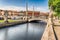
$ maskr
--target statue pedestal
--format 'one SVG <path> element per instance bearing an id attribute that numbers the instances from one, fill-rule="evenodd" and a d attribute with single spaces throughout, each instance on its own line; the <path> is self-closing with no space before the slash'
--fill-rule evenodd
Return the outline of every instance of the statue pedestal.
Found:
<path id="1" fill-rule="evenodd" d="M 7 23 L 8 23 L 8 13 L 7 9 L 4 13 L 4 22 Z"/>

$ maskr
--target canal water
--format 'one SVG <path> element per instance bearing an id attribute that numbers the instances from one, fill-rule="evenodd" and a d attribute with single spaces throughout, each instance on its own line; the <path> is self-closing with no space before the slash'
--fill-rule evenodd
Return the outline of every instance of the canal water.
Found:
<path id="1" fill-rule="evenodd" d="M 0 29 L 0 40 L 40 40 L 42 36 L 43 33 L 46 26 L 46 23 L 43 22 L 36 22 L 36 23 L 33 22 L 33 23 L 28 23 L 29 24 L 25 23 L 25 24 L 20 24 L 20 25 L 17 25 L 13 27 L 5 28 L 4 29 Z M 27 29 L 27 26 L 28 26 L 28 29 Z M 28 30 L 28 31 L 27 31 Z"/>

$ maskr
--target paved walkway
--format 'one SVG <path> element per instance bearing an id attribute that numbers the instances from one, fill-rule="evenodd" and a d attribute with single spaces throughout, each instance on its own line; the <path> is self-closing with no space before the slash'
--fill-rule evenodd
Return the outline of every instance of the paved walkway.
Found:
<path id="1" fill-rule="evenodd" d="M 57 40 L 60 40 L 60 26 L 55 26 L 54 28 L 57 38 Z"/>

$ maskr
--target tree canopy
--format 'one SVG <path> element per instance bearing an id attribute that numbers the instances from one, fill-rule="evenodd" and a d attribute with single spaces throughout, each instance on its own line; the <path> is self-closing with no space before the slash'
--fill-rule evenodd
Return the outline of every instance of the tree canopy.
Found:
<path id="1" fill-rule="evenodd" d="M 51 5 L 53 9 L 52 10 L 58 14 L 55 15 L 59 14 L 57 15 L 60 16 L 60 0 L 49 0 L 48 3 L 49 9 Z"/>

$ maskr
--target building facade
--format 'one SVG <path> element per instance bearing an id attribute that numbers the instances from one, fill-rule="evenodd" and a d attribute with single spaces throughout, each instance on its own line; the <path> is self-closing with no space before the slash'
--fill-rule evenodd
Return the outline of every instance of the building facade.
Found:
<path id="1" fill-rule="evenodd" d="M 26 11 L 19 11 L 7 10 L 8 14 L 8 18 L 21 18 L 26 16 Z M 28 12 L 27 16 L 30 17 L 34 16 L 35 17 L 44 16 L 48 16 L 48 13 L 38 12 L 40 11 L 34 11 L 34 14 L 33 11 L 28 11 Z M 0 10 L 0 19 L 2 16 L 2 19 L 4 15 L 4 11 L 6 10 Z"/>

